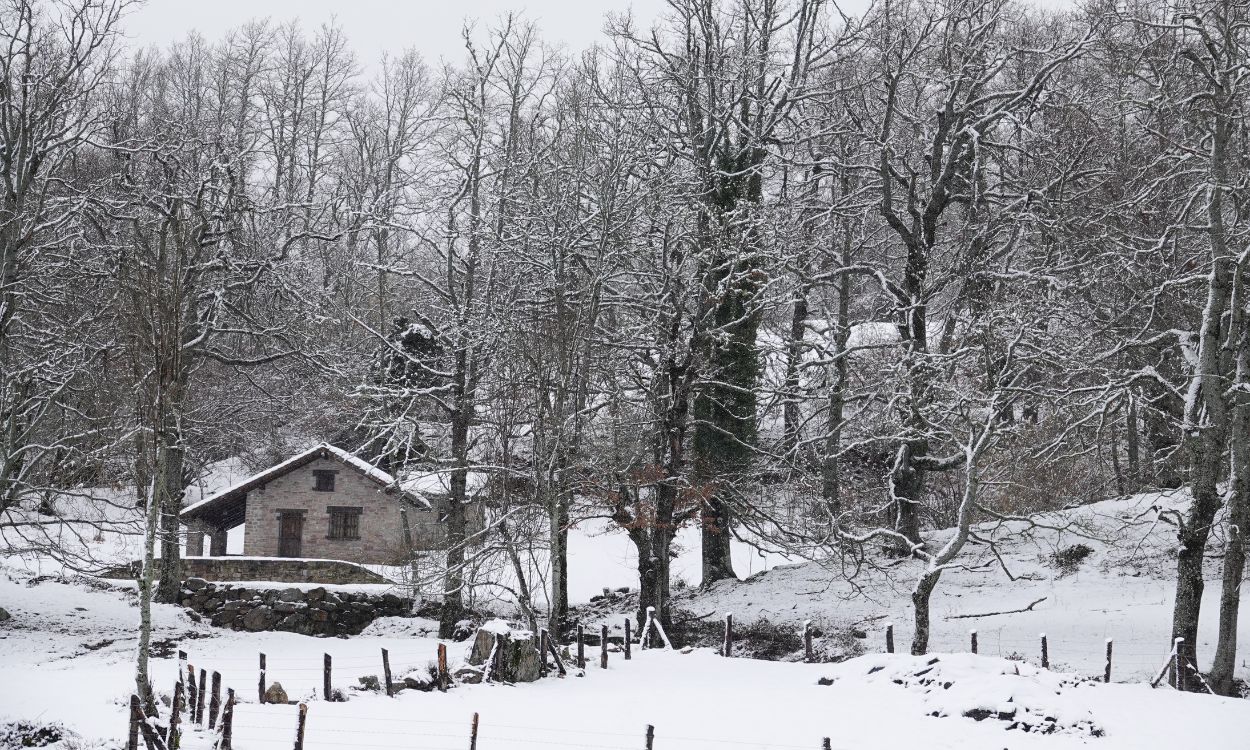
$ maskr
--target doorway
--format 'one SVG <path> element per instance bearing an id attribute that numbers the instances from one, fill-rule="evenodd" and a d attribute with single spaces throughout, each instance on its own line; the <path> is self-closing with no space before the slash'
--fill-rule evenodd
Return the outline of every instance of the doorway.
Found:
<path id="1" fill-rule="evenodd" d="M 304 522 L 304 511 L 279 511 L 279 545 L 278 556 L 285 557 L 297 558 L 302 556 L 302 534 Z"/>

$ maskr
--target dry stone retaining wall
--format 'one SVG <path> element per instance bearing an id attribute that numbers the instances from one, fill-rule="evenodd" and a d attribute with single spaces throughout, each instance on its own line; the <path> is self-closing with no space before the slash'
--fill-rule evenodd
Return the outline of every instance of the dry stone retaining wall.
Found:
<path id="1" fill-rule="evenodd" d="M 376 618 L 410 614 L 411 601 L 392 594 L 373 594 L 329 591 L 323 587 L 310 588 L 260 589 L 239 585 L 211 583 L 199 578 L 191 578 L 184 582 L 180 595 L 180 603 L 197 615 L 206 618 L 215 626 L 236 630 L 257 631 L 282 631 L 321 636 L 357 635 Z"/>

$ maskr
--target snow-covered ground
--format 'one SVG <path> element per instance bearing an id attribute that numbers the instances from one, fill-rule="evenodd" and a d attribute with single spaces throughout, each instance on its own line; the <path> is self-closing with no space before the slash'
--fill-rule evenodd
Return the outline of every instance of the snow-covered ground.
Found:
<path id="1" fill-rule="evenodd" d="M 234 723 L 234 747 L 244 750 L 283 750 L 292 744 L 297 708 L 256 703 L 257 653 L 267 653 L 269 681 L 280 681 L 293 699 L 309 701 L 306 750 L 357 748 L 436 750 L 466 747 L 472 713 L 480 714 L 478 748 L 489 750 L 533 747 L 642 748 L 646 724 L 653 725 L 658 750 L 718 748 L 820 748 L 821 737 L 830 737 L 834 748 L 871 750 L 904 747 L 1000 749 L 1103 747 L 1108 750 L 1181 747 L 1240 748 L 1250 719 L 1250 703 L 1127 684 L 1102 685 L 992 657 L 961 654 L 924 657 L 869 655 L 836 666 L 721 658 L 710 650 L 638 652 L 627 662 L 615 651 L 605 671 L 592 662 L 585 674 L 520 686 L 474 685 L 456 687 L 446 694 L 406 691 L 393 698 L 351 690 L 345 704 L 319 701 L 322 653 L 333 655 L 335 688 L 346 689 L 360 676 L 380 674 L 380 648 L 388 648 L 396 675 L 428 665 L 438 642 L 422 632 L 431 622 L 383 620 L 360 636 L 348 639 L 316 639 L 281 633 L 250 634 L 218 631 L 189 622 L 176 608 L 157 606 L 157 641 L 174 639 L 196 666 L 218 671 L 239 696 Z M 10 571 L 0 582 L 0 600 L 14 604 L 13 617 L 0 636 L 0 722 L 17 718 L 64 725 L 82 737 L 76 747 L 113 746 L 125 735 L 125 700 L 131 689 L 135 610 L 127 593 L 24 578 Z M 177 667 L 173 650 L 153 663 L 156 685 L 168 695 Z M 208 749 L 212 734 L 192 731 L 183 742 L 188 750 Z M 466 644 L 449 644 L 454 659 Z"/>
<path id="2" fill-rule="evenodd" d="M 445 694 L 406 692 L 393 699 L 352 690 L 346 704 L 321 702 L 322 654 L 333 655 L 336 688 L 347 689 L 361 676 L 381 674 L 380 649 L 388 648 L 395 676 L 428 667 L 437 650 L 432 621 L 381 619 L 356 638 L 316 639 L 288 633 L 235 633 L 192 622 L 178 607 L 156 606 L 154 680 L 160 693 L 172 692 L 178 647 L 187 651 L 195 667 L 218 671 L 241 698 L 235 721 L 235 747 L 241 750 L 279 750 L 290 747 L 295 725 L 295 707 L 256 704 L 257 654 L 267 654 L 269 681 L 280 681 L 294 700 L 310 700 L 306 750 L 465 748 L 471 715 L 479 712 L 481 749 L 538 747 L 641 748 L 645 724 L 655 725 L 655 748 L 817 748 L 826 735 L 834 748 L 1076 748 L 1244 747 L 1250 702 L 1152 689 L 1141 683 L 1159 669 L 1167 652 L 1174 558 L 1173 529 L 1157 513 L 1181 499 L 1148 495 L 1090 505 L 1041 519 L 1043 527 L 984 527 L 981 535 L 1002 541 L 995 555 L 983 544 L 970 551 L 965 568 L 946 573 L 934 597 L 932 647 L 940 660 L 882 655 L 884 623 L 893 621 L 898 650 L 905 651 L 911 634 L 908 597 L 916 563 L 896 561 L 880 570 L 864 570 L 849 584 L 827 565 L 760 559 L 745 545 L 735 551 L 739 572 L 768 567 L 744 581 L 678 592 L 675 606 L 714 621 L 728 611 L 742 624 L 765 618 L 792 626 L 810 618 L 823 628 L 859 628 L 866 655 L 837 666 L 727 659 L 706 650 L 637 652 L 629 663 L 613 652 L 609 668 L 527 686 L 463 685 Z M 0 559 L 0 602 L 14 617 L 0 625 L 0 725 L 13 719 L 62 724 L 83 738 L 64 749 L 115 745 L 126 731 L 125 702 L 132 688 L 137 611 L 132 586 L 35 575 L 44 565 Z M 583 601 L 606 586 L 635 586 L 632 550 L 623 535 L 587 525 L 572 535 L 573 599 Z M 677 574 L 694 585 L 698 574 L 696 531 L 681 535 Z M 1213 650 L 1217 581 L 1208 586 L 1201 653 L 1205 663 Z M 1068 571 L 1055 565 L 1051 554 L 1077 542 L 1091 547 L 1090 556 Z M 1084 678 L 1101 673 L 1106 638 L 1115 639 L 1114 685 L 1093 684 Z M 1052 672 L 1036 668 L 1041 632 L 1048 634 Z M 208 750 L 211 736 L 189 735 L 184 747 Z M 966 654 L 970 629 L 978 630 L 980 657 Z M 1243 617 L 1240 653 L 1250 651 L 1250 626 Z M 453 661 L 464 653 L 466 644 L 449 644 Z M 620 614 L 607 615 L 619 634 Z"/>

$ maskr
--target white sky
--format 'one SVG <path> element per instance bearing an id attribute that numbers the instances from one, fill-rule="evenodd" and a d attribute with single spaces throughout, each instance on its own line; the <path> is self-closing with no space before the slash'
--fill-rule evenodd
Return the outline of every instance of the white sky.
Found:
<path id="1" fill-rule="evenodd" d="M 570 49 L 582 49 L 600 39 L 605 14 L 632 10 L 639 21 L 649 24 L 666 5 L 665 0 L 148 0 L 145 6 L 133 12 L 123 26 L 134 44 L 163 46 L 194 30 L 213 40 L 229 29 L 253 18 L 266 18 L 282 23 L 298 17 L 309 31 L 334 18 L 344 30 L 361 63 L 368 66 L 376 62 L 383 51 L 398 52 L 412 46 L 431 64 L 439 59 L 458 60 L 462 49 L 460 31 L 466 17 L 488 24 L 510 11 L 519 11 L 538 24 L 546 41 L 566 44 Z M 869 0 L 843 0 L 842 6 L 850 12 L 860 12 Z M 1075 0 L 1032 0 L 1039 5 L 1068 6 Z"/>

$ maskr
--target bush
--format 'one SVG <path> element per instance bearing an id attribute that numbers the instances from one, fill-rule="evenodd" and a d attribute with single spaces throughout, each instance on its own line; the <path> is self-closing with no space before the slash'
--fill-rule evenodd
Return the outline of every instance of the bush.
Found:
<path id="1" fill-rule="evenodd" d="M 1060 571 L 1062 575 L 1067 575 L 1076 571 L 1080 565 L 1089 555 L 1093 554 L 1094 550 L 1087 545 L 1078 543 L 1058 550 L 1051 555 L 1052 562 Z"/>

